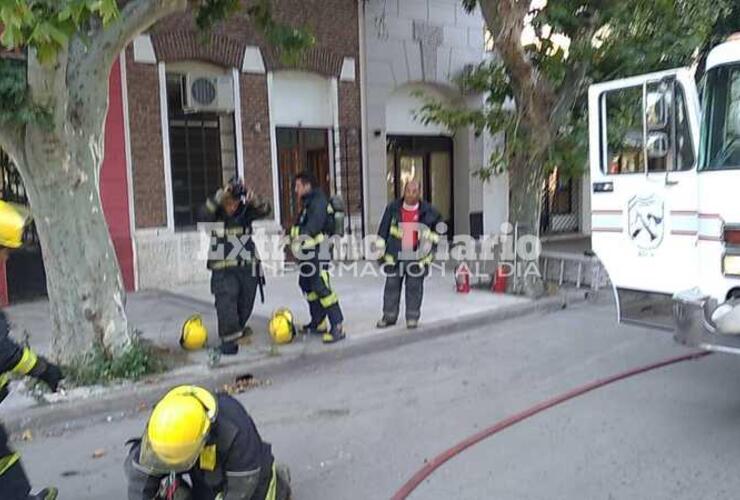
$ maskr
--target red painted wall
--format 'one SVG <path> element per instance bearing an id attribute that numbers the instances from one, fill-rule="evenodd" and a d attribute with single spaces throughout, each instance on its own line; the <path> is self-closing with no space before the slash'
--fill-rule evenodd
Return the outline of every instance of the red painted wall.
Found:
<path id="1" fill-rule="evenodd" d="M 103 207 L 109 230 L 116 252 L 122 274 L 124 285 L 127 291 L 131 291 L 135 289 L 134 266 L 134 259 L 130 220 L 125 142 L 124 119 L 124 108 L 121 77 L 120 60 L 116 60 L 110 75 L 110 82 L 109 109 L 106 121 L 105 140 L 105 155 L 101 172 L 100 189 Z"/>

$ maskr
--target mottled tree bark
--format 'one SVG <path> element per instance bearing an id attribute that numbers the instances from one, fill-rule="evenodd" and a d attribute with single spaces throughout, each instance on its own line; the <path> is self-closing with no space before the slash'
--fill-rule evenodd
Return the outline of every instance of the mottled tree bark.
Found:
<path id="1" fill-rule="evenodd" d="M 83 41 L 81 34 L 72 38 L 52 64 L 41 65 L 30 50 L 28 58 L 28 86 L 33 101 L 50 109 L 52 124 L 28 124 L 16 127 L 0 127 L 0 146 L 8 153 L 19 169 L 28 195 L 42 249 L 46 272 L 53 330 L 51 356 L 60 361 L 70 364 L 92 349 L 99 349 L 111 358 L 119 354 L 130 344 L 132 338 L 125 310 L 125 293 L 116 256 L 102 208 L 99 190 L 100 171 L 104 154 L 104 124 L 108 106 L 109 73 L 115 59 L 133 38 L 167 15 L 187 9 L 188 0 L 134 0 L 126 3 L 118 19 L 108 26 L 92 26 Z"/>

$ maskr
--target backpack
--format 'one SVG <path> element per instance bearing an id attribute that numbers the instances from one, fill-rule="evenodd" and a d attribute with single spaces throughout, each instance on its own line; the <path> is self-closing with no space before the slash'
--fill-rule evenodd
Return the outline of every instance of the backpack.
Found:
<path id="1" fill-rule="evenodd" d="M 327 209 L 328 214 L 326 232 L 328 236 L 344 236 L 345 232 L 345 205 L 343 199 L 338 195 L 331 197 L 328 204 Z"/>

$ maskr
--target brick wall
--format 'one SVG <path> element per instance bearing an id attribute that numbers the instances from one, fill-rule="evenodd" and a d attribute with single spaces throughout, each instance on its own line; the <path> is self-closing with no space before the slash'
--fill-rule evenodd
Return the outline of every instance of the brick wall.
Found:
<path id="1" fill-rule="evenodd" d="M 132 51 L 129 47 L 127 60 L 136 219 L 138 228 L 166 226 L 166 203 L 162 151 L 158 75 L 156 65 L 134 64 Z M 260 46 L 267 71 L 284 69 L 282 61 L 242 12 L 231 16 L 227 22 L 213 28 L 207 37 L 197 31 L 191 14 L 173 15 L 154 26 L 150 32 L 158 61 L 203 61 L 227 67 L 241 67 L 245 46 Z M 316 38 L 317 44 L 305 53 L 297 68 L 338 78 L 344 57 L 353 57 L 359 65 L 359 43 L 357 0 L 273 0 L 275 16 L 278 20 L 309 29 Z M 247 179 L 261 195 L 272 198 L 272 172 L 266 75 L 244 75 L 240 78 L 245 171 Z M 361 129 L 359 66 L 356 67 L 357 82 L 340 82 L 340 126 Z M 359 200 L 359 181 L 361 173 L 360 151 L 351 163 L 349 175 L 350 198 Z"/>
<path id="2" fill-rule="evenodd" d="M 261 196 L 268 199 L 273 199 L 271 157 L 270 128 L 267 89 L 267 78 L 263 75 L 242 75 L 240 81 L 242 108 L 242 122 L 243 130 L 245 178 L 252 188 Z"/>
<path id="3" fill-rule="evenodd" d="M 158 72 L 157 66 L 134 63 L 133 50 L 129 48 L 126 55 L 128 90 L 128 99 L 132 162 L 132 170 L 136 223 L 138 228 L 145 228 L 165 226 L 167 222 L 162 135 L 161 126 Z"/>

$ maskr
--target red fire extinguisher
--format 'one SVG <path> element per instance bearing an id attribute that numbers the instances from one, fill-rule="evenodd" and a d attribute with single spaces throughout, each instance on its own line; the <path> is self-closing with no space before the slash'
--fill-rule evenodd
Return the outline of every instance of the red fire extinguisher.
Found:
<path id="1" fill-rule="evenodd" d="M 457 267 L 455 272 L 456 290 L 459 293 L 468 293 L 471 291 L 470 278 L 470 272 L 469 268 L 467 264 L 463 262 Z"/>
<path id="2" fill-rule="evenodd" d="M 503 265 L 498 265 L 496 271 L 495 277 L 492 284 L 492 291 L 495 293 L 500 293 L 502 294 L 506 292 L 507 284 L 507 267 Z"/>

